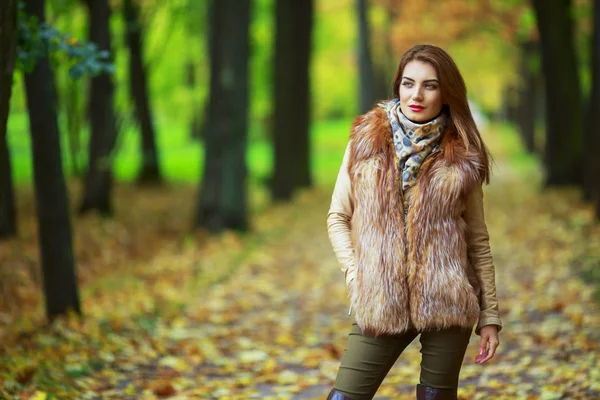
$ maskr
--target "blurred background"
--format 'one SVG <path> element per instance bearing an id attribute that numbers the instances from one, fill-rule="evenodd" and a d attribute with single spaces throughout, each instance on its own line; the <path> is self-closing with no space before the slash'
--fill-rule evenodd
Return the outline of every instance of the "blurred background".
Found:
<path id="1" fill-rule="evenodd" d="M 498 292 L 502 316 L 511 327 L 493 377 L 483 379 L 472 362 L 463 369 L 462 398 L 484 398 L 509 393 L 508 398 L 595 398 L 600 395 L 597 342 L 599 285 L 600 145 L 600 0 L 429 0 L 416 2 L 400 0 L 1 0 L 0 9 L 0 336 L 0 394 L 7 398 L 232 398 L 322 398 L 331 384 L 349 326 L 343 280 L 327 239 L 326 213 L 353 119 L 383 99 L 392 99 L 391 84 L 402 53 L 417 43 L 440 45 L 452 55 L 466 80 L 471 109 L 496 162 L 486 197 L 486 213 L 497 270 Z M 382 396 L 409 398 L 419 365 L 415 349 L 381 389 Z M 528 345 L 548 349 L 538 360 L 516 356 Z M 550 386 L 535 384 L 542 377 Z"/>

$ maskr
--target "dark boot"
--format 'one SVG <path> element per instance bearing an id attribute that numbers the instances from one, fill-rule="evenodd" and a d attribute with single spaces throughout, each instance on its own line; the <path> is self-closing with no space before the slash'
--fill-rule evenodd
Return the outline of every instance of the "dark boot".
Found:
<path id="1" fill-rule="evenodd" d="M 327 400 L 353 400 L 349 397 L 348 397 L 341 393 L 335 390 L 331 390 L 327 398 Z"/>
<path id="2" fill-rule="evenodd" d="M 457 400 L 457 389 L 442 389 L 432 388 L 421 384 L 417 384 L 416 389 L 416 400 Z"/>

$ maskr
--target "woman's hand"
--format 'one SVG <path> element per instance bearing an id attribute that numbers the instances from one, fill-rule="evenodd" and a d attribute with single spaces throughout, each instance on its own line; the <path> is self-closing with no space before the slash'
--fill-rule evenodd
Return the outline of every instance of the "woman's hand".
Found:
<path id="1" fill-rule="evenodd" d="M 498 329 L 496 325 L 486 325 L 480 329 L 480 350 L 479 354 L 475 359 L 476 363 L 483 364 L 489 360 L 493 357 L 499 344 Z"/>

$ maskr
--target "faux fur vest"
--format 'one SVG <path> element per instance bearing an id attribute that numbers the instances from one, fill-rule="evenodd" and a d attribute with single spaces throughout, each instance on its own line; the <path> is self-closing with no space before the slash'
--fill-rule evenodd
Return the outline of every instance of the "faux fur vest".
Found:
<path id="1" fill-rule="evenodd" d="M 364 333 L 372 336 L 400 333 L 412 328 L 423 330 L 440 329 L 452 326 L 473 327 L 479 316 L 479 301 L 467 276 L 468 261 L 466 238 L 466 224 L 462 217 L 465 206 L 465 198 L 471 190 L 481 183 L 482 162 L 478 153 L 467 151 L 460 137 L 451 129 L 445 130 L 439 148 L 428 156 L 417 175 L 417 183 L 411 188 L 406 200 L 408 204 L 406 216 L 404 210 L 397 156 L 394 150 L 392 132 L 386 113 L 380 106 L 357 118 L 352 127 L 348 172 L 351 180 L 354 209 L 351 223 L 353 240 L 356 256 L 356 277 L 350 288 L 350 299 L 357 323 Z"/>

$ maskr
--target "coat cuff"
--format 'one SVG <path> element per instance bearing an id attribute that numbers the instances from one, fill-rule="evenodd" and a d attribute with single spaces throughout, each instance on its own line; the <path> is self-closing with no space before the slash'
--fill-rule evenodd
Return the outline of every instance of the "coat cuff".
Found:
<path id="1" fill-rule="evenodd" d="M 489 325 L 496 325 L 499 333 L 502 329 L 502 323 L 499 317 L 495 316 L 488 316 L 486 317 L 480 317 L 477 325 L 475 330 L 475 334 L 480 336 L 480 331 L 482 327 Z"/>

